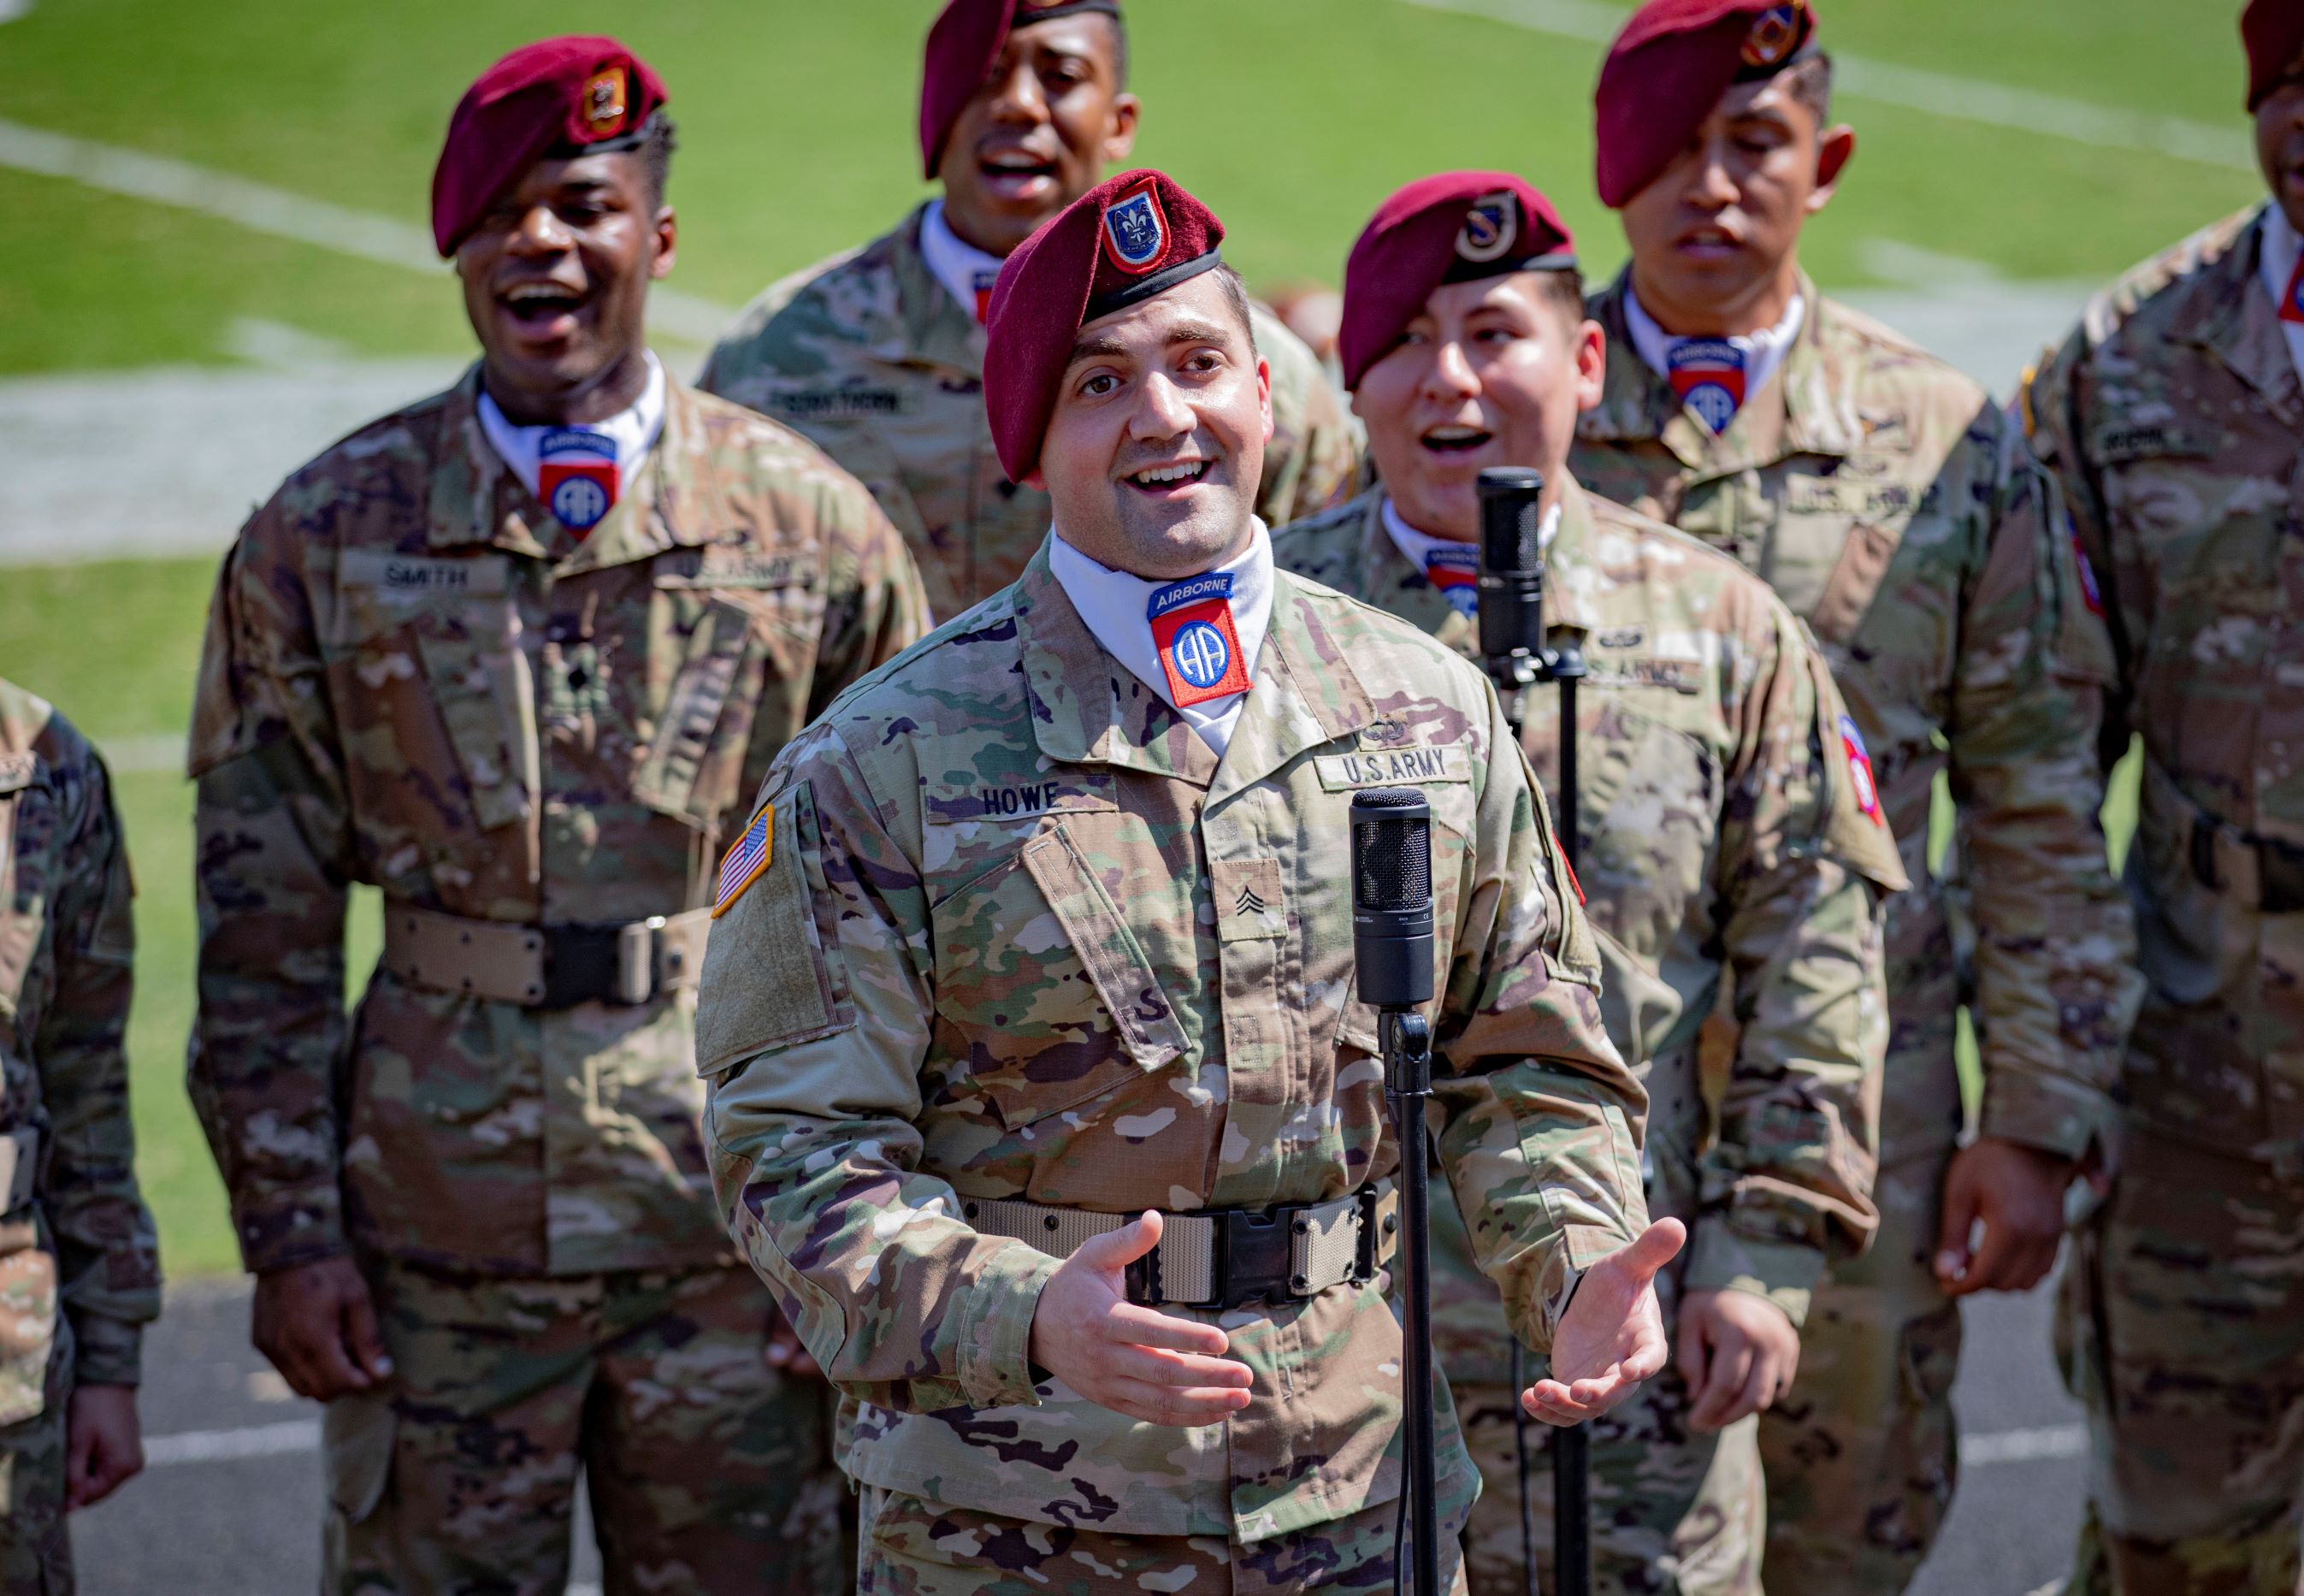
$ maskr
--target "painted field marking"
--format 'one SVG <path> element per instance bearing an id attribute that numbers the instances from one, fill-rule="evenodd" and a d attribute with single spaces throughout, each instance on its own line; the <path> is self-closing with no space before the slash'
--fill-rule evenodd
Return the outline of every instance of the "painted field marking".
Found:
<path id="1" fill-rule="evenodd" d="M 2087 1455 L 2088 1431 L 2085 1424 L 2073 1423 L 2015 1430 L 1961 1438 L 1958 1455 L 1962 1467 L 2077 1459 Z"/>
<path id="2" fill-rule="evenodd" d="M 445 279 L 449 270 L 434 248 L 428 230 L 168 157 L 64 135 L 0 118 L 0 166 L 220 218 L 248 229 L 381 264 Z M 650 315 L 661 330 L 692 343 L 709 345 L 725 330 L 735 311 L 699 298 L 659 286 L 651 291 Z"/>
<path id="3" fill-rule="evenodd" d="M 259 1426 L 182 1432 L 145 1438 L 144 1449 L 147 1466 L 154 1468 L 187 1464 L 310 1454 L 321 1447 L 321 1425 L 318 1420 L 292 1420 Z"/>
<path id="4" fill-rule="evenodd" d="M 2194 163 L 2255 173 L 2258 167 L 2244 128 L 2237 116 L 2231 125 L 2114 108 L 2054 94 L 1906 66 L 1834 51 L 1836 89 L 1859 98 L 2001 128 L 2061 138 L 2097 147 L 2158 154 Z M 1402 0 L 1420 8 L 1482 17 L 1536 31 L 1605 46 L 1613 41 L 1629 13 L 1593 0 Z"/>

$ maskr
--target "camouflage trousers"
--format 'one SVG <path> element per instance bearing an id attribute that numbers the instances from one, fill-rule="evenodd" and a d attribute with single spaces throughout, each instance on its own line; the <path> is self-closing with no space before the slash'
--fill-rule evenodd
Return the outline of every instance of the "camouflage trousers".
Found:
<path id="1" fill-rule="evenodd" d="M 1944 1520 L 1956 1479 L 1956 1426 L 1950 1400 L 1962 1337 L 1958 1303 L 1943 1293 L 1931 1270 L 1949 1146 L 1939 1154 L 1908 1159 L 1880 1171 L 1874 1194 L 1882 1217 L 1877 1237 L 1863 1257 L 1836 1268 L 1816 1292 L 1802 1334 L 1800 1368 L 1792 1391 L 1758 1418 L 1758 1439 L 1767 1485 L 1765 1584 L 1771 1592 L 1842 1592 L 1852 1596 L 1894 1596 L 1914 1578 Z"/>
<path id="2" fill-rule="evenodd" d="M 2131 1123 L 2114 1190 L 2079 1235 L 2065 1273 L 2057 1337 L 2069 1385 L 2088 1407 L 2090 1430 L 2089 1512 L 2068 1592 L 2085 1596 L 2294 1596 L 2304 1571 L 2299 1525 L 2304 1523 L 2304 1176 L 2166 1140 Z"/>
<path id="3" fill-rule="evenodd" d="M 67 1418 L 72 1388 L 69 1343 L 59 1323 L 58 1353 L 50 1359 L 43 1412 L 0 1429 L 0 1596 L 71 1596 L 76 1586 L 66 1519 Z"/>
<path id="4" fill-rule="evenodd" d="M 1080 1596 L 1104 1592 L 1162 1592 L 1169 1596 L 1258 1596 L 1300 1592 L 1327 1592 L 1336 1596 L 1390 1596 L 1393 1584 L 1397 1503 L 1368 1508 L 1351 1516 L 1241 1546 L 1217 1537 L 1128 1536 L 995 1516 L 868 1485 L 862 1487 L 857 1589 L 860 1596 Z M 1454 1596 L 1466 1596 L 1457 1546 L 1463 1516 L 1442 1512 L 1441 1571 Z"/>
<path id="5" fill-rule="evenodd" d="M 1692 1431 L 1686 1426 L 1687 1388 L 1669 1370 L 1591 1427 L 1592 1588 L 1598 1596 L 1758 1596 L 1764 1496 L 1752 1420 L 1712 1435 Z M 1483 1490 L 1465 1533 L 1470 1596 L 1529 1596 L 1513 1391 L 1505 1387 L 1457 1385 L 1454 1390 L 1469 1447 L 1482 1474 Z M 1530 1420 L 1524 1433 L 1529 1454 L 1528 1496 L 1538 1591 L 1554 1592 L 1553 1428 Z"/>
<path id="6" fill-rule="evenodd" d="M 324 1588 L 348 1596 L 398 1592 L 559 1595 L 568 1578 L 575 1491 L 580 1470 L 598 1532 L 607 1596 L 747 1592 L 796 1596 L 847 1590 L 851 1556 L 840 1521 L 845 1485 L 829 1465 L 830 1391 L 820 1381 L 788 1380 L 763 1361 L 772 1301 L 748 1269 L 529 1280 L 449 1277 L 385 1262 L 367 1269 L 394 1373 L 390 1390 L 332 1402 L 324 1421 L 329 1498 Z"/>

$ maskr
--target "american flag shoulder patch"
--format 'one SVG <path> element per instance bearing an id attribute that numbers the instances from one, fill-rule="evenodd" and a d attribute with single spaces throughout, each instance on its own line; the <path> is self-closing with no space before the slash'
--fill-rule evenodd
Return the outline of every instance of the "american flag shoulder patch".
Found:
<path id="1" fill-rule="evenodd" d="M 756 814 L 724 857 L 719 873 L 712 916 L 716 920 L 725 914 L 770 864 L 773 853 L 774 805 L 769 803 Z"/>

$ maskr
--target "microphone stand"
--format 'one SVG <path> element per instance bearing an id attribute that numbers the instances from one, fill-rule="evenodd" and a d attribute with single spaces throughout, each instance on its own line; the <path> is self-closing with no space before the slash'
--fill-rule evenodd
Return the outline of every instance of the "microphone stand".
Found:
<path id="1" fill-rule="evenodd" d="M 1551 683 L 1559 690 L 1560 779 L 1553 805 L 1560 845 L 1571 870 L 1579 860 L 1578 789 L 1578 690 L 1588 669 L 1573 635 L 1552 646 L 1542 620 L 1546 573 L 1538 530 L 1543 477 L 1532 470 L 1493 468 L 1480 472 L 1482 641 L 1483 666 L 1496 688 L 1514 742 L 1523 734 L 1526 693 L 1534 684 Z M 1553 1430 L 1555 1596 L 1589 1596 L 1591 1588 L 1590 1526 L 1590 1439 L 1588 1423 Z M 1527 1592 L 1537 1596 L 1527 1414 L 1519 1399 L 1523 1387 L 1523 1350 L 1515 1336 L 1510 1355 Z M 1487 607 L 1493 594 L 1506 612 L 1491 618 Z"/>
<path id="2" fill-rule="evenodd" d="M 1379 1033 L 1385 1078 L 1385 1098 L 1402 1158 L 1402 1261 L 1407 1313 L 1404 1411 L 1413 1579 L 1405 1588 L 1417 1596 L 1442 1596 L 1436 1515 L 1436 1428 L 1430 1297 L 1429 1201 L 1426 1109 L 1431 1089 L 1431 1037 L 1427 1019 L 1417 1010 L 1388 1008 L 1379 1011 Z"/>

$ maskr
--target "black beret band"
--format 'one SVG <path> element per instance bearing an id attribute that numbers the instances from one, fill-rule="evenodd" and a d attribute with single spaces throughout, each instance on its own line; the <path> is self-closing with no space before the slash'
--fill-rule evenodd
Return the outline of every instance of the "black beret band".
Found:
<path id="1" fill-rule="evenodd" d="M 1124 287 L 1089 301 L 1083 312 L 1082 326 L 1154 297 L 1223 264 L 1220 250 L 1214 250 L 1132 281 Z"/>

